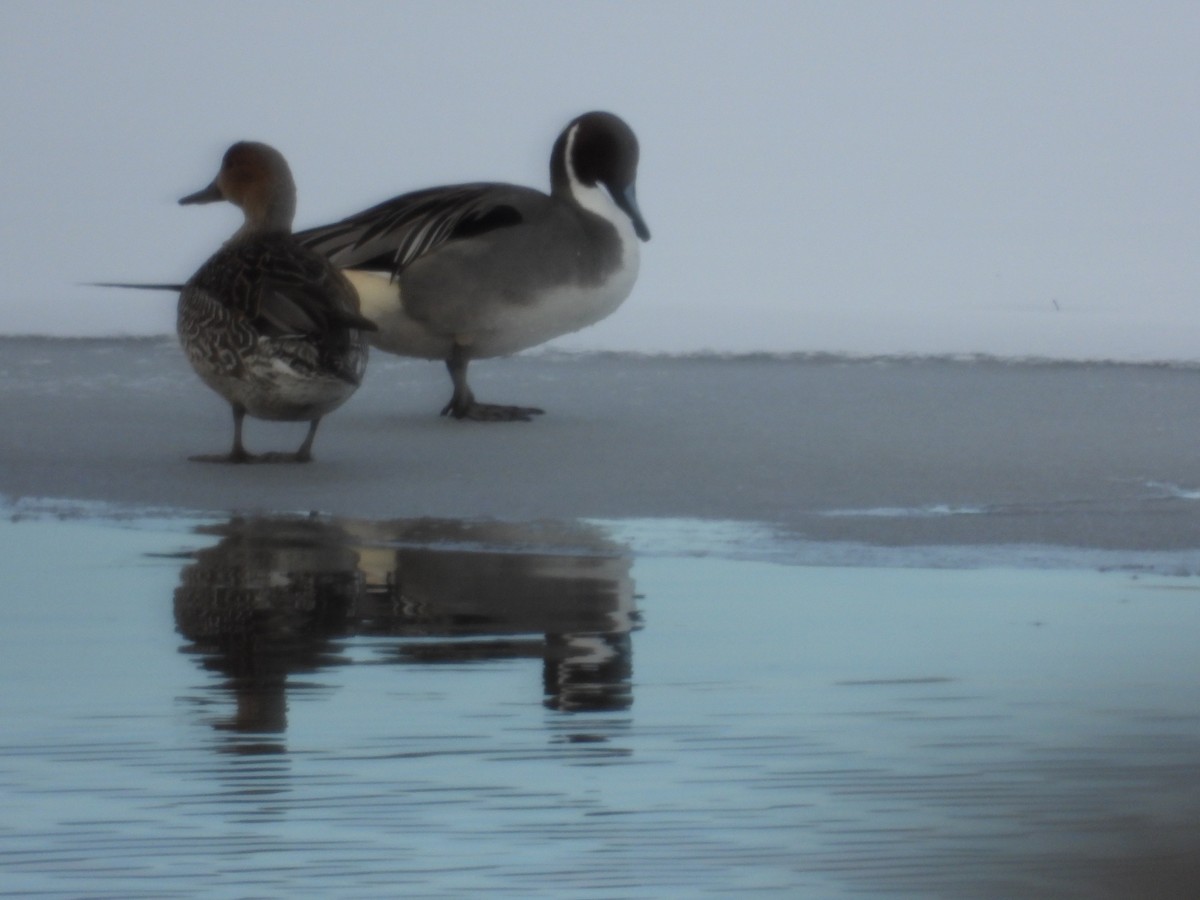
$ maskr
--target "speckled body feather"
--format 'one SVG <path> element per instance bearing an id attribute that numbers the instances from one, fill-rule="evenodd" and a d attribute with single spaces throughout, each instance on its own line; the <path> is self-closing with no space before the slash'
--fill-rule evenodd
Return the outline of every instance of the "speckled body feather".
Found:
<path id="1" fill-rule="evenodd" d="M 357 294 L 347 279 L 319 254 L 304 247 L 290 234 L 296 195 L 294 182 L 284 157 L 272 147 L 258 142 L 238 142 L 227 150 L 217 177 L 209 186 L 179 200 L 183 205 L 229 200 L 244 211 L 243 227 L 183 286 L 178 306 L 177 329 L 185 353 L 202 380 L 231 404 L 234 420 L 234 441 L 229 455 L 192 457 L 200 461 L 227 462 L 283 461 L 308 462 L 320 418 L 346 401 L 358 387 L 366 365 L 367 348 L 360 332 L 377 326 L 359 314 Z M 310 422 L 306 437 L 296 453 L 255 455 L 246 451 L 242 438 L 243 420 L 247 414 L 264 419 Z"/>
<path id="2" fill-rule="evenodd" d="M 367 361 L 367 347 L 359 329 L 371 326 L 355 311 L 356 295 L 347 280 L 322 256 L 299 245 L 286 233 L 236 238 L 210 258 L 185 285 L 178 305 L 178 334 L 189 361 L 203 380 L 231 403 L 243 406 L 249 414 L 262 419 L 310 420 L 327 414 L 349 398 L 360 383 Z"/>

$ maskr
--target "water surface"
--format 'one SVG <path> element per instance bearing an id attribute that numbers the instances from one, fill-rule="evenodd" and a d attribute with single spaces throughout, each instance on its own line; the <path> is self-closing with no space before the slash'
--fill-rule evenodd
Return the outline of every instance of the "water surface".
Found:
<path id="1" fill-rule="evenodd" d="M 1197 579 L 1090 569 L 803 566 L 679 550 L 679 524 L 513 523 L 249 516 L 200 522 L 48 518 L 0 523 L 5 598 L 0 613 L 0 893 L 13 896 L 665 897 L 669 896 L 882 897 L 1194 897 L 1200 884 L 1195 828 L 1200 808 L 1200 666 L 1193 648 L 1200 616 Z"/>

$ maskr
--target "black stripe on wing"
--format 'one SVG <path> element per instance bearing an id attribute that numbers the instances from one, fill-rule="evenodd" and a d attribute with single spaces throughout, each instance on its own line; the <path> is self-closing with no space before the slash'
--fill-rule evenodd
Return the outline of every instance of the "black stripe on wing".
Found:
<path id="1" fill-rule="evenodd" d="M 396 277 L 411 262 L 447 242 L 468 238 L 521 223 L 522 217 L 517 207 L 496 199 L 494 185 L 474 184 L 445 188 L 434 188 L 399 196 L 334 224 L 297 233 L 296 238 L 305 245 L 322 253 L 340 267 L 387 271 Z"/>

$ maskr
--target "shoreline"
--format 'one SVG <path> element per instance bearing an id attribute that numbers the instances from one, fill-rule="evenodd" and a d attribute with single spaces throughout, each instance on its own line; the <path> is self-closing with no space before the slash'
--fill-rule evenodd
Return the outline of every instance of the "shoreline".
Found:
<path id="1" fill-rule="evenodd" d="M 14 524 L 62 522 L 194 536 L 235 523 L 256 523 L 265 529 L 303 521 L 356 531 L 382 529 L 411 534 L 401 545 L 433 550 L 455 548 L 499 553 L 560 555 L 584 553 L 572 537 L 584 528 L 604 537 L 611 551 L 635 560 L 672 559 L 762 563 L 805 568 L 955 571 L 1007 570 L 1111 573 L 1133 577 L 1154 576 L 1185 579 L 1200 576 L 1200 549 L 1133 551 L 1023 543 L 995 544 L 886 545 L 834 540 L 805 540 L 766 523 L 695 519 L 651 518 L 628 520 L 579 519 L 559 520 L 442 519 L 430 517 L 410 519 L 354 519 L 311 510 L 252 512 L 126 507 L 109 503 L 30 498 L 13 502 L 0 495 L 0 517 Z M 459 530 L 474 534 L 466 545 L 448 536 Z"/>
<path id="2" fill-rule="evenodd" d="M 1189 415 L 1200 389 L 1192 369 L 1166 366 L 1000 365 L 925 360 L 892 365 L 859 361 L 541 353 L 479 363 L 472 371 L 474 388 L 484 401 L 534 403 L 548 412 L 533 423 L 486 424 L 450 421 L 436 415 L 450 389 L 442 365 L 374 353 L 362 389 L 322 424 L 312 465 L 218 467 L 188 461 L 188 455 L 221 450 L 232 436 L 228 408 L 193 375 L 172 338 L 0 340 L 0 409 L 14 426 L 0 434 L 0 498 L 10 511 L 69 506 L 211 515 L 318 512 L 354 520 L 593 521 L 612 523 L 739 523 L 768 547 L 755 555 L 786 559 L 888 560 L 915 553 L 937 564 L 962 565 L 1010 552 L 1029 559 L 1099 555 L 1108 567 L 1176 559 L 1188 570 L 1200 546 L 1200 415 Z M 298 442 L 303 424 L 247 423 L 247 443 L 255 452 Z"/>
<path id="3" fill-rule="evenodd" d="M 548 361 L 597 360 L 762 362 L 864 365 L 888 365 L 955 364 L 1005 367 L 1066 368 L 1119 367 L 1200 371 L 1200 358 L 1130 358 L 1075 356 L 1056 357 L 1033 354 L 999 354 L 977 351 L 871 353 L 845 350 L 795 350 L 779 351 L 763 350 L 725 351 L 708 348 L 686 351 L 624 351 L 598 348 L 564 349 L 550 343 L 502 359 L 517 358 Z M 55 335 L 30 333 L 0 335 L 0 353 L 6 344 L 56 343 L 81 345 L 164 344 L 177 347 L 178 339 L 175 333 L 95 335 Z"/>

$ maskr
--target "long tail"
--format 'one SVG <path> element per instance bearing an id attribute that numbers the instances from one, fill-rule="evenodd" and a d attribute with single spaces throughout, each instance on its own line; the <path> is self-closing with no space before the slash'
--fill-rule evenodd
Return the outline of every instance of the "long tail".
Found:
<path id="1" fill-rule="evenodd" d="M 150 290 L 178 292 L 182 290 L 184 286 L 183 284 L 162 283 L 136 283 L 114 282 L 86 282 L 85 286 Z"/>

